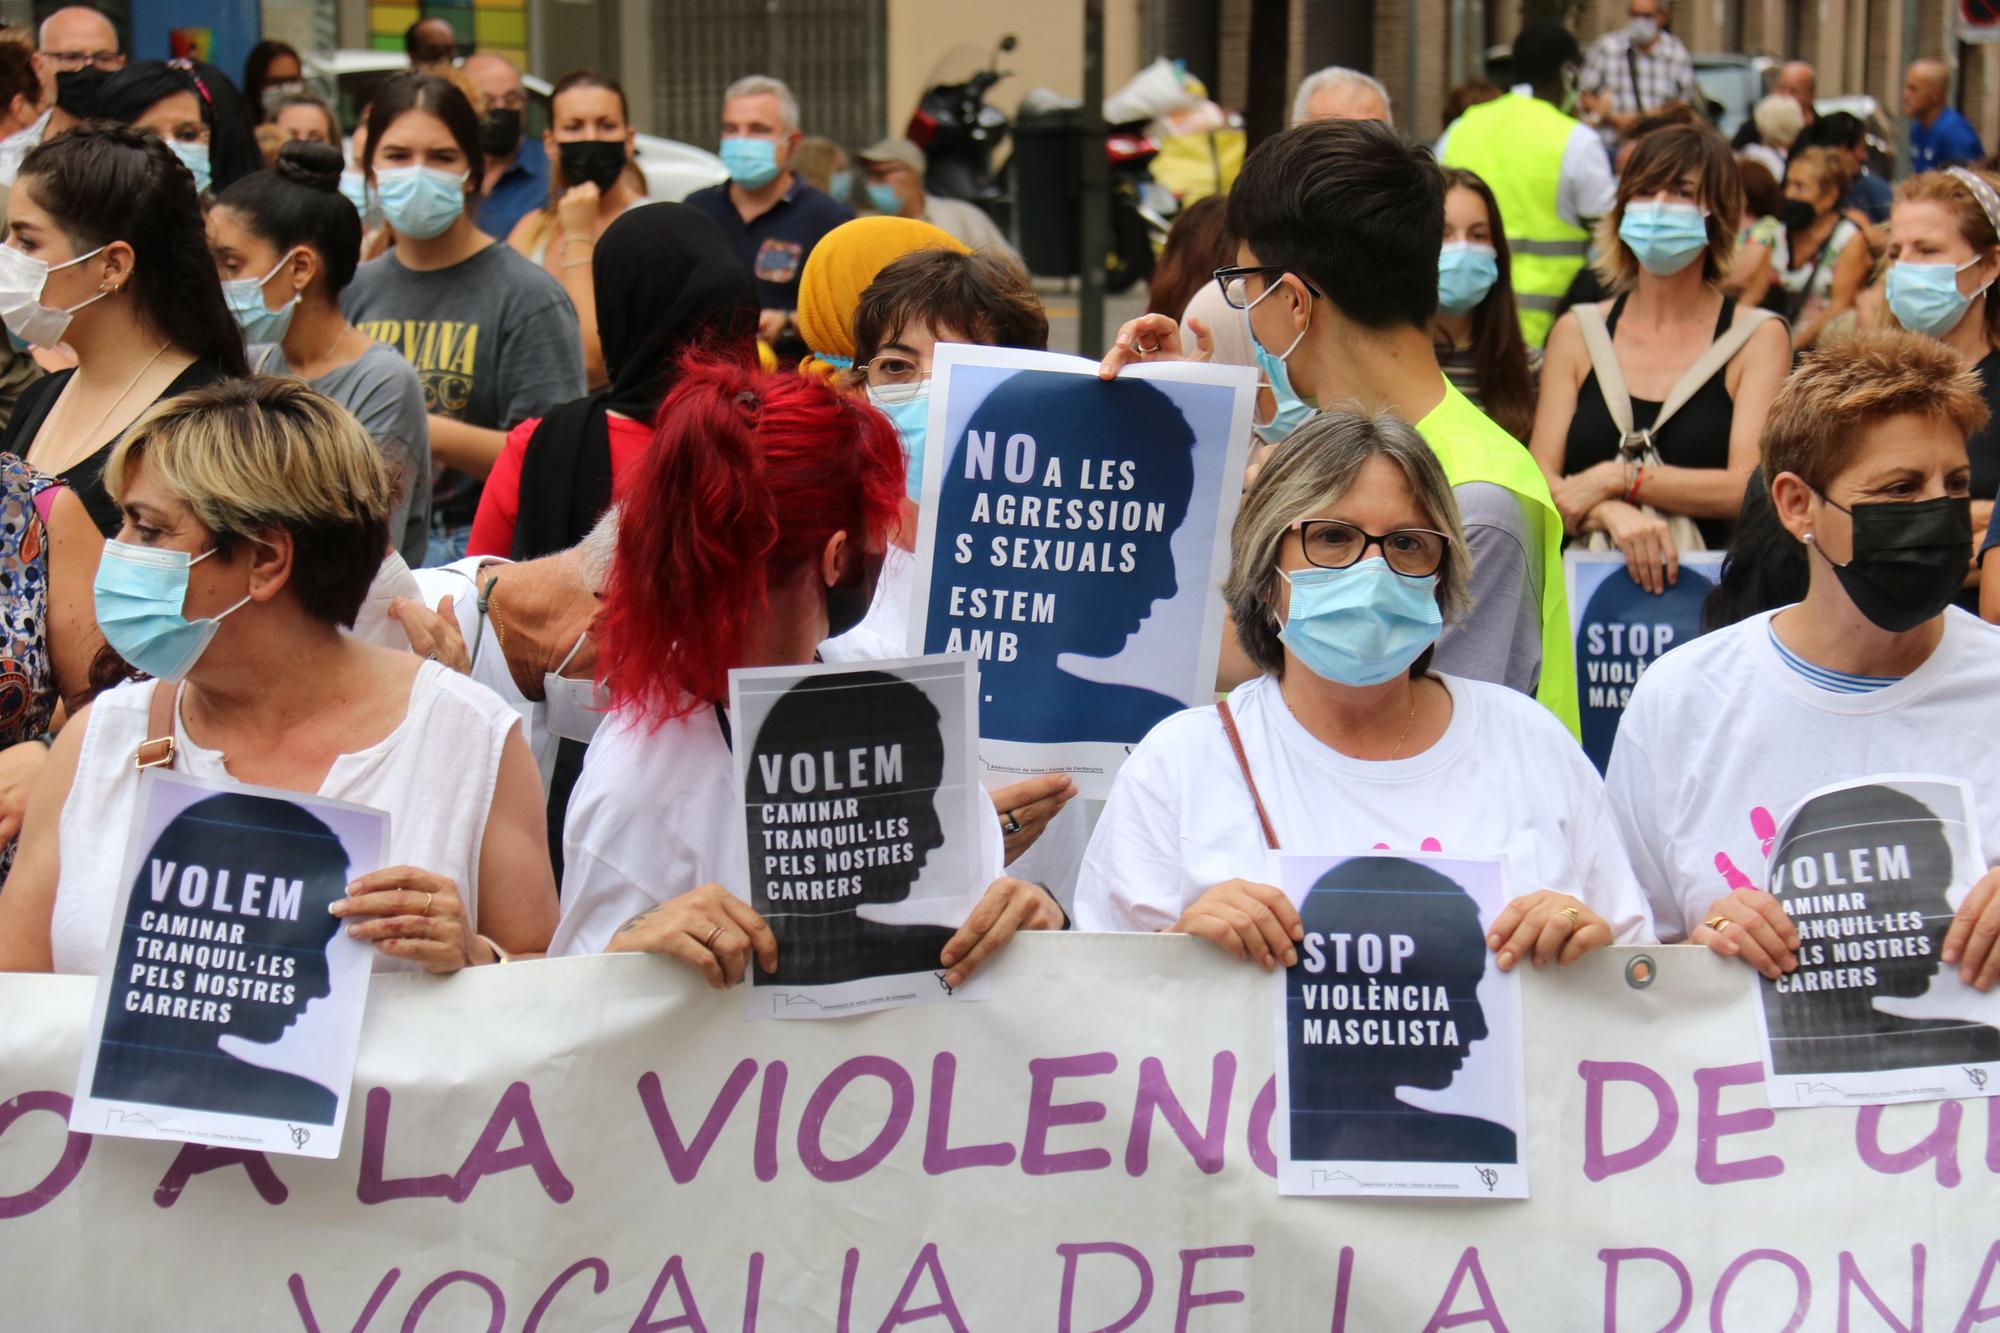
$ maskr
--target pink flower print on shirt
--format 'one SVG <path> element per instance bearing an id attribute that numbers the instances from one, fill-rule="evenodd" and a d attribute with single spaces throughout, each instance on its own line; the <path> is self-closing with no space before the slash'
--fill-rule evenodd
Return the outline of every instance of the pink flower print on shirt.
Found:
<path id="1" fill-rule="evenodd" d="M 1440 853 L 1444 850 L 1442 844 L 1436 837 L 1426 837 L 1420 845 L 1419 850 L 1428 853 Z M 1373 846 L 1373 850 L 1389 851 L 1394 849 L 1387 842 L 1379 842 Z"/>

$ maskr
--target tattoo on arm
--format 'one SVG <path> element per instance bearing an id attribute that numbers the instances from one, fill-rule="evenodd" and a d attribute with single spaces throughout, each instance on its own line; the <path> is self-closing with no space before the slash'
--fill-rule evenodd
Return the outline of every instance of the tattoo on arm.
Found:
<path id="1" fill-rule="evenodd" d="M 660 910 L 662 904 L 654 904 L 625 921 L 614 934 L 621 934 L 645 921 Z"/>

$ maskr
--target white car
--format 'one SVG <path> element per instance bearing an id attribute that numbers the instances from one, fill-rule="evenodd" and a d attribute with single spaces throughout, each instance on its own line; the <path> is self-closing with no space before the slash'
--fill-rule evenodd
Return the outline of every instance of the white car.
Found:
<path id="1" fill-rule="evenodd" d="M 307 85 L 333 106 L 344 130 L 351 130 L 382 79 L 410 68 L 401 52 L 350 49 L 304 56 Z M 727 180 L 727 170 L 715 153 L 681 142 L 641 133 L 635 136 L 634 158 L 647 182 L 649 200 L 680 201 L 694 191 Z M 530 100 L 524 116 L 524 133 L 539 137 L 549 124 L 551 85 L 536 75 L 524 73 L 522 81 Z"/>

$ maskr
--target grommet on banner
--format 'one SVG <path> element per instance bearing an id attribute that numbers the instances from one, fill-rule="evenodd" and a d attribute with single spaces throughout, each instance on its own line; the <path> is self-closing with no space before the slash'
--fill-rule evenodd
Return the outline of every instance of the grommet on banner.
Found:
<path id="1" fill-rule="evenodd" d="M 1652 956 L 1641 954 L 1630 959 L 1625 968 L 1625 978 L 1628 985 L 1635 989 L 1644 989 L 1650 986 L 1657 977 L 1657 968 Z"/>

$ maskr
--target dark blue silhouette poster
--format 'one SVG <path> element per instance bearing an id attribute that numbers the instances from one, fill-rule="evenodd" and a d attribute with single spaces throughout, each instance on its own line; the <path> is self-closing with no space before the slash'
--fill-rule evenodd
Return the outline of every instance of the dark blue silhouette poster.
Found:
<path id="1" fill-rule="evenodd" d="M 1565 556 L 1573 634 L 1583 748 L 1602 774 L 1607 769 L 1617 729 L 1634 687 L 1649 665 L 1668 650 L 1701 635 L 1701 606 L 1719 576 L 1723 552 L 1681 552 L 1677 581 L 1654 595 L 1633 580 L 1622 555 L 1571 550 Z"/>
<path id="2" fill-rule="evenodd" d="M 72 1128 L 92 1133 L 217 1144 L 324 1158 L 338 1156 L 373 956 L 371 947 L 348 937 L 329 910 L 354 879 L 380 868 L 388 851 L 389 816 L 382 811 L 313 796 L 153 769 L 143 777 L 71 1117 Z"/>
<path id="3" fill-rule="evenodd" d="M 748 855 L 750 903 L 777 937 L 777 970 L 752 969 L 745 1003 L 750 1017 L 819 1018 L 921 1002 L 985 998 L 982 975 L 958 987 L 947 986 L 940 953 L 1001 867 L 998 821 L 975 776 L 975 672 L 963 654 L 845 666 L 743 669 L 731 672 L 733 746 Z"/>
<path id="4" fill-rule="evenodd" d="M 1181 362 L 1138 368 L 1109 383 L 1097 378 L 1097 362 L 1045 353 L 951 345 L 940 347 L 935 366 L 909 647 L 913 653 L 968 652 L 978 660 L 980 758 L 991 782 L 1056 771 L 1071 773 L 1084 797 L 1103 799 L 1122 759 L 1153 725 L 1178 710 L 1211 702 L 1225 613 L 1220 594 L 1248 450 L 1253 370 Z"/>
<path id="5" fill-rule="evenodd" d="M 1524 1066 L 1518 977 L 1497 970 L 1485 934 L 1503 906 L 1498 862 L 1382 853 L 1351 857 L 1281 857 L 1282 886 L 1298 905 L 1305 931 L 1297 964 L 1274 976 L 1278 1116 L 1273 1119 L 1282 1194 L 1442 1198 L 1527 1198 Z"/>
<path id="6" fill-rule="evenodd" d="M 1871 1104 L 1993 1096 L 2000 1076 L 2000 994 L 1981 993 L 1942 962 L 1942 944 L 1955 912 L 1986 870 L 1970 787 L 1956 778 L 1883 774 L 1821 789 L 1803 798 L 1778 827 L 1770 854 L 1766 883 L 1799 931 L 1798 967 L 1774 981 L 1755 976 L 1770 1102 L 1774 1107 Z"/>

